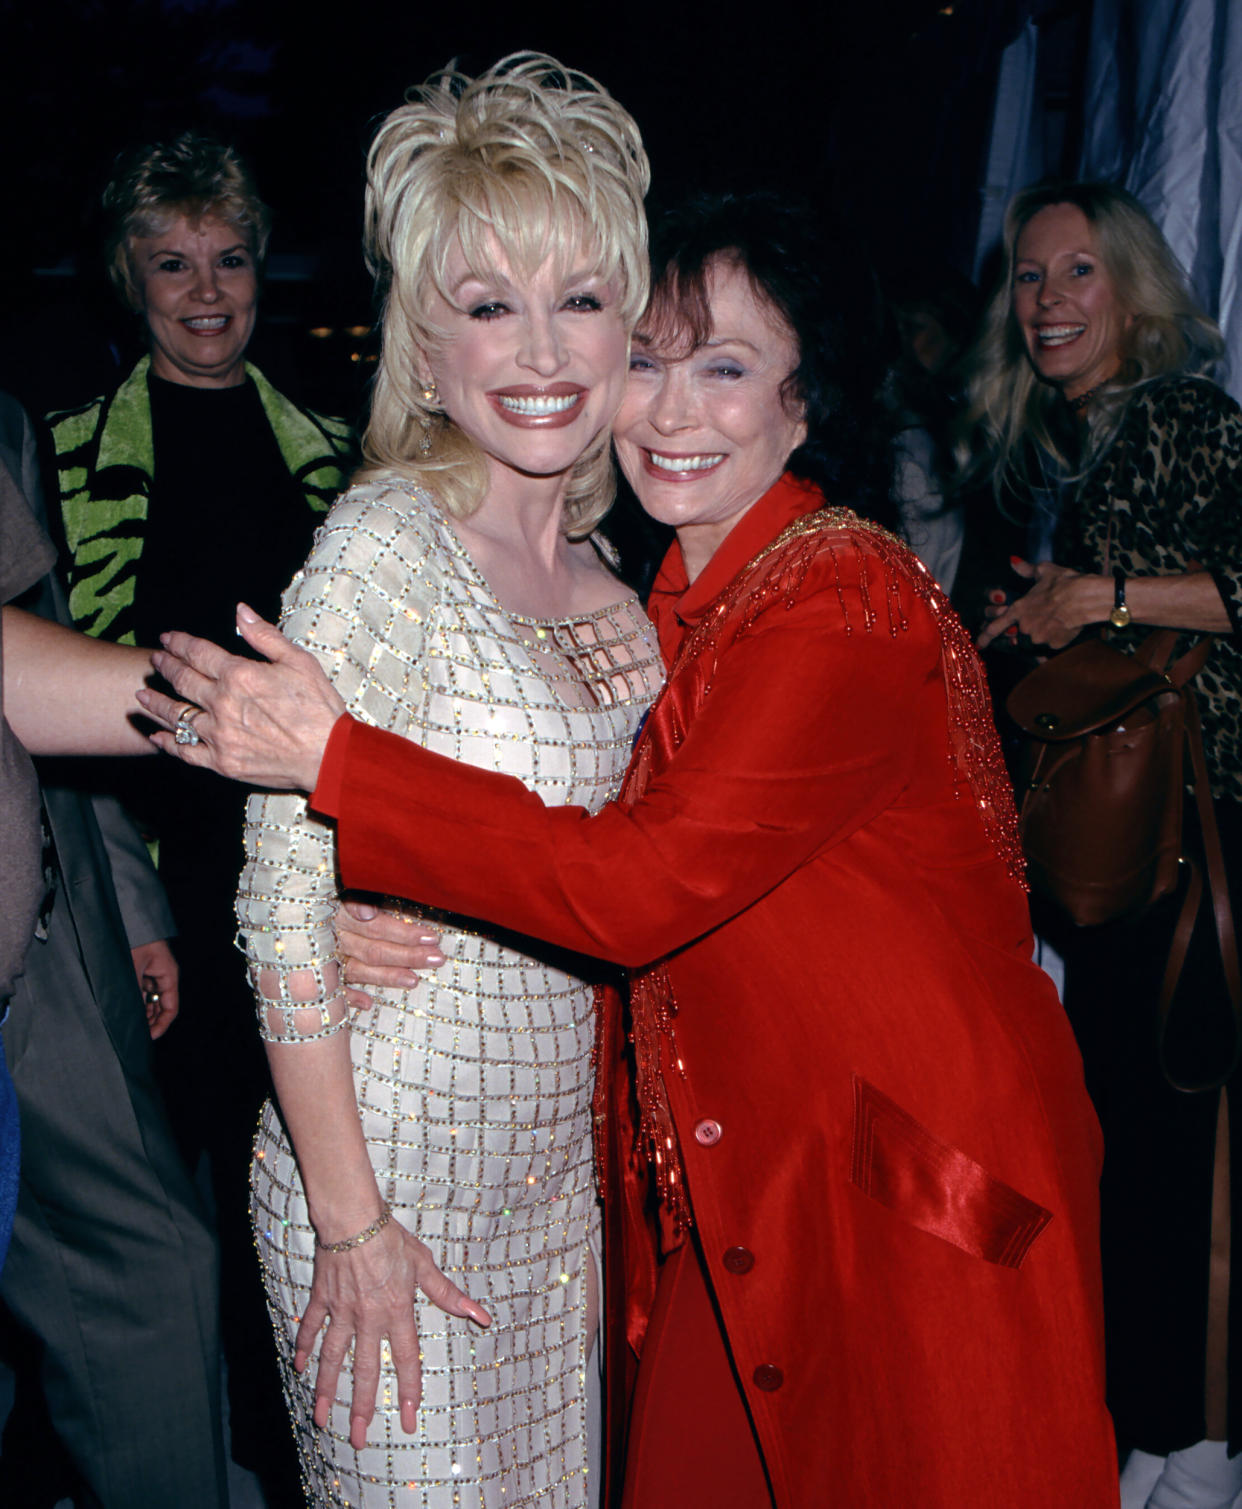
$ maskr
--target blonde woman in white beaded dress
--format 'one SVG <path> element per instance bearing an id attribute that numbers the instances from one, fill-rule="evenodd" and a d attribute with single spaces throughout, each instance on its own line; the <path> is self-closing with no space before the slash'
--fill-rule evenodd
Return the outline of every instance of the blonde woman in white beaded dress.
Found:
<path id="1" fill-rule="evenodd" d="M 635 597 L 614 577 L 589 535 L 612 498 L 607 432 L 625 386 L 629 335 L 646 299 L 645 157 L 634 122 L 599 86 L 544 57 L 509 59 L 476 80 L 435 78 L 383 122 L 368 162 L 367 249 L 385 296 L 382 354 L 359 480 L 335 505 L 284 601 L 284 630 L 316 653 L 355 715 L 460 760 L 517 775 L 547 801 L 599 807 L 618 791 L 635 730 L 661 679 L 658 646 Z M 335 867 L 332 829 L 291 795 L 252 796 L 238 911 L 280 1107 L 267 1107 L 255 1148 L 253 1214 L 308 1496 L 313 1505 L 569 1509 L 597 1502 L 597 1398 L 598 1224 L 591 1158 L 592 988 L 539 946 L 436 916 L 444 961 L 413 990 L 377 990 L 372 1010 L 349 1011 L 334 954 Z"/>

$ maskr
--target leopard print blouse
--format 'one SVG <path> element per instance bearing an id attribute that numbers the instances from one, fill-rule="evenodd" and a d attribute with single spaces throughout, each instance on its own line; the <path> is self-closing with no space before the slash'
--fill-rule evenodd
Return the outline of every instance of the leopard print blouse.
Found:
<path id="1" fill-rule="evenodd" d="M 1232 398 L 1207 379 L 1178 376 L 1154 382 L 1135 392 L 1115 440 L 1066 502 L 1057 528 L 1055 560 L 1078 571 L 1098 573 L 1122 567 L 1128 576 L 1173 574 L 1197 561 L 1214 576 L 1232 623 L 1232 636 L 1220 636 L 1207 665 L 1194 682 L 1203 724 L 1205 754 L 1215 797 L 1242 802 L 1242 412 Z M 1114 644 L 1131 649 L 1151 632 L 1150 626 L 1133 625 L 1122 631 L 1110 631 Z M 1177 648 L 1182 653 L 1198 636 L 1185 635 Z"/>

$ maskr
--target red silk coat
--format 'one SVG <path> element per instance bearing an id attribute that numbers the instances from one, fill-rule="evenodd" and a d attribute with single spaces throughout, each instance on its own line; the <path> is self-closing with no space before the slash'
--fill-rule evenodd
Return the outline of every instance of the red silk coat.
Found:
<path id="1" fill-rule="evenodd" d="M 343 720 L 334 734 L 313 805 L 336 816 L 343 882 L 472 915 L 635 969 L 635 1043 L 646 1128 L 684 1182 L 714 1291 L 779 1505 L 941 1509 L 1103 1509 L 1117 1504 L 1116 1463 L 1104 1399 L 1096 1203 L 1101 1147 L 1072 1037 L 1049 981 L 1034 967 L 1009 799 L 976 659 L 960 626 L 914 557 L 882 533 L 838 511 L 811 515 L 820 497 L 785 478 L 750 510 L 688 591 L 675 545 L 653 599 L 672 676 L 640 737 L 625 796 L 598 815 L 546 807 L 517 781 L 443 759 L 391 735 Z M 631 1338 L 641 1340 L 648 1259 L 642 1229 L 627 1228 Z M 627 1093 L 617 1096 L 606 1021 L 603 1093 L 624 1139 Z"/>

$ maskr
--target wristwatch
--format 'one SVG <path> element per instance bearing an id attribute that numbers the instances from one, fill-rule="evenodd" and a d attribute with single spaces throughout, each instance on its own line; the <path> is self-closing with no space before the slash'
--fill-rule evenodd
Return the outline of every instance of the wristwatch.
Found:
<path id="1" fill-rule="evenodd" d="M 1114 591 L 1114 605 L 1108 616 L 1108 621 L 1113 628 L 1121 630 L 1130 624 L 1132 616 L 1125 599 L 1126 576 L 1122 568 L 1115 568 L 1113 574 L 1115 586 Z"/>

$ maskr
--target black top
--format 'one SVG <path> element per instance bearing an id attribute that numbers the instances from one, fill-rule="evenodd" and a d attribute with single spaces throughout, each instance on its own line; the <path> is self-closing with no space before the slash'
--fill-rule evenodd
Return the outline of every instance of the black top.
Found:
<path id="1" fill-rule="evenodd" d="M 175 627 L 234 647 L 234 607 L 242 599 L 270 620 L 278 616 L 280 595 L 308 554 L 312 525 L 302 490 L 286 468 L 253 381 L 229 388 L 200 388 L 150 377 L 149 381 L 155 466 L 135 596 L 136 637 L 139 644 L 157 644 L 159 633 Z"/>
<path id="2" fill-rule="evenodd" d="M 143 551 L 136 579 L 134 614 L 138 643 L 156 645 L 160 633 L 176 627 L 212 640 L 235 653 L 249 653 L 235 633 L 235 604 L 245 600 L 266 618 L 276 620 L 283 591 L 308 554 L 315 521 L 281 455 L 253 381 L 222 389 L 191 387 L 148 376 L 151 403 L 154 467 Z M 246 789 L 197 770 L 162 759 L 154 770 L 145 767 L 126 792 L 126 801 L 160 844 L 159 867 L 184 939 L 196 932 L 227 941 L 233 931 L 232 900 L 242 860 L 242 826 Z"/>

